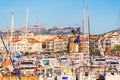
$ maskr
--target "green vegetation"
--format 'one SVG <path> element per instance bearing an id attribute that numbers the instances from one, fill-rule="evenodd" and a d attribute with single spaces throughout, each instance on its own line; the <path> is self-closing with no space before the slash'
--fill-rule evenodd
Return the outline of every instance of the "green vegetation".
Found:
<path id="1" fill-rule="evenodd" d="M 98 55 L 99 57 L 100 53 L 100 50 L 95 50 L 90 52 L 92 53 L 90 54 L 94 55 Z"/>
<path id="2" fill-rule="evenodd" d="M 119 55 L 120 53 L 120 45 L 115 45 L 112 50 L 113 55 Z"/>
<path id="3" fill-rule="evenodd" d="M 0 52 L 0 55 L 2 55 L 2 52 Z"/>

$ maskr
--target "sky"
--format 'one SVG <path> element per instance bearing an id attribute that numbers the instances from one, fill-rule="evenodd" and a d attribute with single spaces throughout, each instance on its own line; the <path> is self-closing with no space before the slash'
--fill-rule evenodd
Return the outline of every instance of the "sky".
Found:
<path id="1" fill-rule="evenodd" d="M 26 15 L 26 11 L 28 8 L 29 12 L 29 25 L 30 25 L 36 22 L 40 21 L 42 27 L 50 28 L 54 26 L 58 26 L 60 27 L 65 26 L 78 27 L 82 27 L 83 15 L 83 0 L 0 0 L 0 30 L 9 29 L 10 29 L 12 11 L 14 11 L 15 28 L 25 27 Z M 89 12 L 90 28 L 91 33 L 95 34 L 99 34 L 104 33 L 110 31 L 119 27 L 118 24 L 120 24 L 120 17 L 119 19 L 120 13 L 120 0 L 86 0 L 86 3 L 88 7 Z"/>

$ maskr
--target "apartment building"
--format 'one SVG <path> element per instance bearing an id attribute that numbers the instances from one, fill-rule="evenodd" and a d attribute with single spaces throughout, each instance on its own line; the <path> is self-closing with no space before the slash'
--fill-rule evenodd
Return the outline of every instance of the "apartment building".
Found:
<path id="1" fill-rule="evenodd" d="M 42 50 L 42 43 L 37 40 L 33 38 L 26 38 L 28 39 L 25 38 L 19 39 L 19 36 L 18 38 L 14 38 L 13 40 L 14 41 L 10 43 L 10 47 L 11 45 L 10 50 L 12 52 L 24 52 L 22 53 L 27 52 L 37 52 Z"/>
<path id="2" fill-rule="evenodd" d="M 67 51 L 68 49 L 68 40 L 67 36 L 59 35 L 55 37 L 50 39 L 45 40 L 44 42 L 46 46 L 46 48 L 45 46 L 46 51 L 54 52 L 59 51 Z"/>
<path id="3" fill-rule="evenodd" d="M 74 43 L 74 39 L 75 40 L 77 36 L 73 36 L 75 35 L 71 36 L 70 35 L 69 42 L 69 52 L 80 52 L 80 41 L 76 43 Z"/>
<path id="4" fill-rule="evenodd" d="M 99 45 L 98 43 L 99 46 L 98 47 L 101 52 L 102 53 L 107 54 L 111 53 L 111 51 L 114 47 L 115 45 L 119 44 L 120 46 L 120 36 L 119 32 L 111 32 L 107 33 L 99 37 L 101 38 L 98 39 Z"/>
<path id="5" fill-rule="evenodd" d="M 96 47 L 96 41 L 98 38 L 98 36 L 93 34 L 90 35 L 90 37 L 86 34 L 82 35 L 81 34 L 80 40 L 81 38 L 80 43 L 80 52 L 82 52 L 88 54 L 90 53 L 88 52 L 93 51 Z M 89 40 L 89 38 L 90 38 L 90 39 Z M 90 51 L 89 51 L 89 50 L 90 50 Z"/>

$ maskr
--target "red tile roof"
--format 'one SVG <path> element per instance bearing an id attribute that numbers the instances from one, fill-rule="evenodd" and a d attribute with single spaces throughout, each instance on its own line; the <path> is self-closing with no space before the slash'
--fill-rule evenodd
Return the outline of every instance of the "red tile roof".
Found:
<path id="1" fill-rule="evenodd" d="M 39 43 L 39 41 L 33 38 L 27 38 L 28 42 L 31 43 Z"/>

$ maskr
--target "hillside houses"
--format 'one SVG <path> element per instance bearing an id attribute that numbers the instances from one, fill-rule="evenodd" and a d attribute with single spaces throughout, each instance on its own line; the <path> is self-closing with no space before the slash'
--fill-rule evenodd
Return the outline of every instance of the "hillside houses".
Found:
<path id="1" fill-rule="evenodd" d="M 115 45 L 120 45 L 120 36 L 119 32 L 109 32 L 111 33 L 107 33 L 99 37 L 98 42 L 98 46 L 99 44 L 98 49 L 102 52 L 100 53 L 105 53 L 106 54 L 111 53 L 113 48 L 114 48 Z"/>
<path id="2" fill-rule="evenodd" d="M 95 35 L 90 35 L 90 42 L 88 42 L 88 36 L 86 35 L 82 35 L 81 33 L 80 38 L 80 42 L 78 43 L 74 43 L 74 41 L 76 38 L 76 36 L 74 35 L 32 35 L 34 34 L 28 35 L 27 39 L 25 36 L 14 36 L 12 41 L 10 41 L 10 37 L 8 36 L 4 36 L 3 38 L 6 45 L 9 50 L 13 52 L 24 52 L 22 53 L 29 52 L 60 52 L 58 51 L 63 52 L 70 52 L 70 53 L 74 52 L 78 52 L 87 53 L 89 54 L 89 46 L 92 51 L 97 50 L 98 50 L 102 53 L 106 54 L 111 53 L 113 48 L 114 48 L 115 45 L 120 44 L 120 36 L 119 32 L 110 32 L 99 36 Z M 0 40 L 1 45 L 0 46 L 0 52 L 4 52 L 5 50 L 3 46 L 1 41 Z"/>

